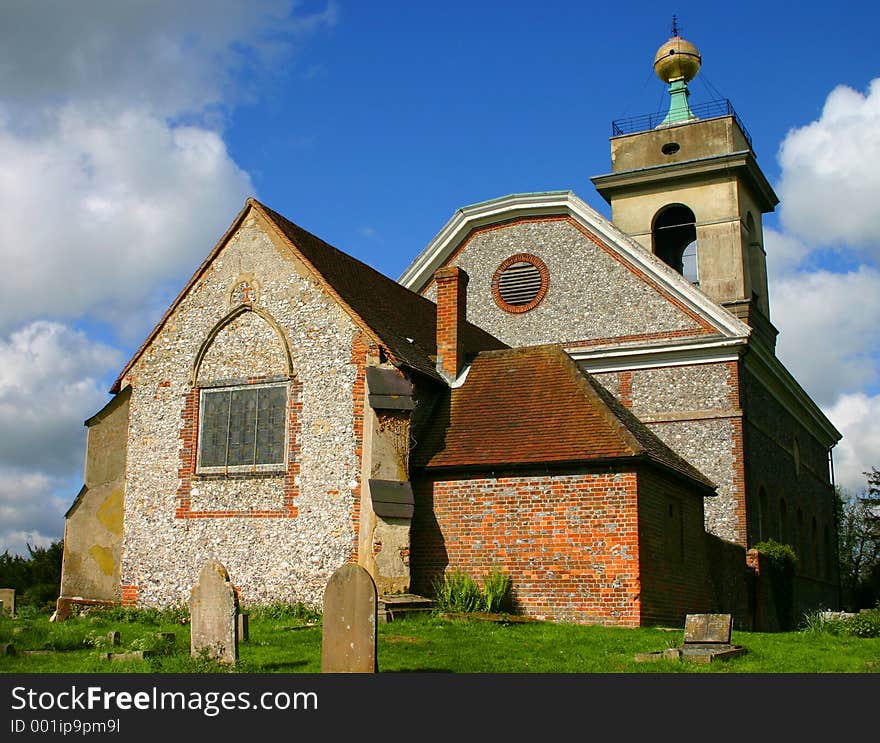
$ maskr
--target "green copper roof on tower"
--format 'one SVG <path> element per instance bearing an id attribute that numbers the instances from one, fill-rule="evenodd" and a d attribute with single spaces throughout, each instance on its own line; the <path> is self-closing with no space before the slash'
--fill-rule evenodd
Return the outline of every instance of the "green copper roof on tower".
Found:
<path id="1" fill-rule="evenodd" d="M 673 36 L 658 49 L 653 64 L 655 72 L 660 79 L 669 85 L 670 103 L 668 113 L 659 126 L 663 127 L 696 119 L 688 104 L 689 93 L 687 83 L 695 77 L 701 67 L 701 57 L 697 48 L 678 34 L 677 18 L 673 17 Z"/>

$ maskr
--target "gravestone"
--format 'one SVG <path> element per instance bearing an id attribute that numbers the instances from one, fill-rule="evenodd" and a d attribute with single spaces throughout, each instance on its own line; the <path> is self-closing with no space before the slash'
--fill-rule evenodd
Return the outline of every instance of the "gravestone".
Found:
<path id="1" fill-rule="evenodd" d="M 668 659 L 673 660 L 679 659 L 699 663 L 711 663 L 717 660 L 727 660 L 744 654 L 747 649 L 738 645 L 731 645 L 732 618 L 731 614 L 695 614 L 686 616 L 683 646 L 676 648 L 668 648 L 662 651 L 636 654 L 635 660 L 639 662 Z"/>
<path id="2" fill-rule="evenodd" d="M 732 619 L 731 614 L 695 614 L 686 616 L 684 639 L 685 644 L 694 643 L 704 643 L 729 644 L 731 639 Z"/>
<path id="3" fill-rule="evenodd" d="M 245 642 L 249 642 L 249 613 L 243 612 L 238 614 L 238 624 L 237 628 L 238 634 L 238 639 L 239 643 Z"/>
<path id="4" fill-rule="evenodd" d="M 339 568 L 330 579 L 325 589 L 323 606 L 322 673 L 374 673 L 378 671 L 376 651 L 377 629 L 377 591 L 373 579 L 364 568 L 353 564 L 346 564 Z"/>
<path id="5" fill-rule="evenodd" d="M 0 591 L 0 602 L 2 602 L 3 610 L 7 615 L 14 616 L 15 614 L 15 589 L 7 588 L 2 588 Z"/>
<path id="6" fill-rule="evenodd" d="M 119 646 L 121 643 L 121 635 L 119 631 L 113 630 L 108 632 L 108 641 L 111 646 Z"/>
<path id="7" fill-rule="evenodd" d="M 224 566 L 217 561 L 208 561 L 203 565 L 197 582 L 192 590 L 189 604 L 191 617 L 191 655 L 196 658 L 203 653 L 222 663 L 234 664 L 238 658 L 237 618 L 238 606 L 236 591 Z"/>

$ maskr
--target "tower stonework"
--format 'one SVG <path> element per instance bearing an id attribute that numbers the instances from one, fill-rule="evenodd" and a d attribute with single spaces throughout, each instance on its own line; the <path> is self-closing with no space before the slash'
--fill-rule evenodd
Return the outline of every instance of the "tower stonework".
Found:
<path id="1" fill-rule="evenodd" d="M 670 67 L 658 69 L 658 76 L 670 83 L 671 109 L 661 124 L 644 129 L 644 121 L 616 122 L 611 140 L 612 173 L 591 178 L 598 191 L 612 207 L 612 223 L 682 273 L 680 251 L 675 259 L 668 258 L 660 243 L 677 232 L 683 247 L 695 239 L 693 275 L 686 274 L 703 292 L 752 327 L 758 337 L 773 350 L 777 332 L 770 321 L 765 252 L 763 246 L 762 215 L 773 211 L 779 200 L 758 165 L 748 133 L 727 100 L 693 110 L 683 104 L 686 115 L 674 118 L 676 99 L 685 78 L 670 78 Z M 676 47 L 676 36 L 657 52 Z"/>

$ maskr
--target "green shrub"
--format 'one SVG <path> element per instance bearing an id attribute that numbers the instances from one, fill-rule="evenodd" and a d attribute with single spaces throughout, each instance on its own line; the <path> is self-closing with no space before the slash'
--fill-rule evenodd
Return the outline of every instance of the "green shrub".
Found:
<path id="1" fill-rule="evenodd" d="M 844 629 L 847 634 L 857 637 L 864 638 L 873 638 L 880 637 L 880 610 L 874 609 L 861 612 L 851 617 L 844 620 Z"/>
<path id="2" fill-rule="evenodd" d="M 440 611 L 449 612 L 464 613 L 480 611 L 484 607 L 483 597 L 479 587 L 476 582 L 470 575 L 457 570 L 453 570 L 445 575 L 443 579 L 436 581 L 434 587 L 437 607 Z"/>
<path id="3" fill-rule="evenodd" d="M 766 570 L 772 590 L 778 625 L 780 630 L 789 630 L 793 628 L 794 586 L 795 571 L 798 563 L 797 555 L 790 545 L 780 543 L 770 539 L 754 545 L 754 549 L 762 555 L 762 569 Z"/>
<path id="4" fill-rule="evenodd" d="M 490 613 L 506 613 L 511 611 L 512 605 L 512 582 L 510 576 L 495 567 L 491 573 L 483 579 L 483 609 Z"/>
<path id="5" fill-rule="evenodd" d="M 770 560 L 771 564 L 779 568 L 789 568 L 794 569 L 798 563 L 798 559 L 794 550 L 790 545 L 776 542 L 773 538 L 754 544 L 754 549 Z"/>
<path id="6" fill-rule="evenodd" d="M 435 581 L 433 587 L 438 611 L 457 613 L 488 612 L 493 613 L 506 613 L 512 611 L 512 584 L 510 576 L 495 567 L 483 580 L 483 590 L 471 576 L 459 570 L 447 572 L 442 579 Z"/>
<path id="7" fill-rule="evenodd" d="M 836 617 L 834 618 L 824 618 L 822 610 L 804 614 L 800 628 L 803 633 L 817 635 L 824 634 L 839 636 L 845 633 L 845 619 Z"/>

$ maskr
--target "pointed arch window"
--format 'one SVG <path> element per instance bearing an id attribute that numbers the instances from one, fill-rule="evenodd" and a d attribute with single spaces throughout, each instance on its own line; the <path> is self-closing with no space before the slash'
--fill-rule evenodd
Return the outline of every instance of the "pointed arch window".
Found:
<path id="1" fill-rule="evenodd" d="M 652 230 L 652 236 L 654 252 L 660 259 L 695 285 L 699 285 L 698 247 L 694 213 L 685 205 L 672 205 L 663 209 L 655 218 Z"/>

